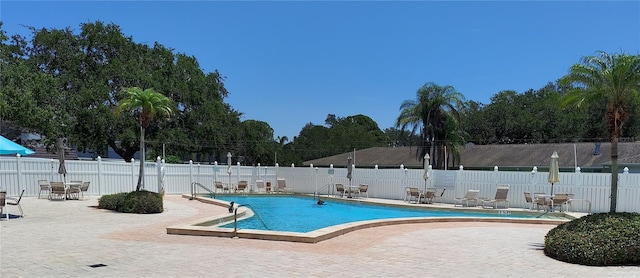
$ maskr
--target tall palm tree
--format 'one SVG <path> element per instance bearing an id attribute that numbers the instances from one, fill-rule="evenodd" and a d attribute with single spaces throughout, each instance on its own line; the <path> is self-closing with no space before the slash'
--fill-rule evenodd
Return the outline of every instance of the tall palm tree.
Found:
<path id="1" fill-rule="evenodd" d="M 460 118 L 457 109 L 464 100 L 464 96 L 451 86 L 440 86 L 431 82 L 422 86 L 417 92 L 417 98 L 414 100 L 405 100 L 400 107 L 401 112 L 396 121 L 396 127 L 402 130 L 410 128 L 412 136 L 419 130 L 420 134 L 420 142 L 419 147 L 416 153 L 416 157 L 423 157 L 428 152 L 433 159 L 435 168 L 441 168 L 445 165 L 444 156 L 444 147 L 447 143 L 447 134 L 451 134 L 451 128 L 456 129 L 460 127 Z M 456 124 L 452 125 L 446 122 L 452 118 Z"/>
<path id="2" fill-rule="evenodd" d="M 562 78 L 561 82 L 573 85 L 572 89 L 565 95 L 562 104 L 579 106 L 603 102 L 607 103 L 605 115 L 611 144 L 611 190 L 610 211 L 615 213 L 617 204 L 618 172 L 618 143 L 622 128 L 630 116 L 629 112 L 631 107 L 637 104 L 640 82 L 640 55 L 635 56 L 623 54 L 616 54 L 610 55 L 600 50 L 597 56 L 587 56 L 582 58 L 580 63 L 571 66 L 568 75 Z"/>
<path id="3" fill-rule="evenodd" d="M 151 89 L 147 89 L 143 90 L 138 87 L 124 88 L 122 92 L 124 95 L 117 105 L 116 112 L 119 113 L 122 111 L 129 111 L 132 115 L 137 117 L 140 123 L 140 149 L 141 151 L 139 177 L 136 189 L 138 192 L 144 185 L 144 171 L 145 145 L 144 141 L 145 137 L 145 131 L 151 121 L 157 115 L 170 117 L 173 113 L 173 102 L 167 97 Z"/>
<path id="4" fill-rule="evenodd" d="M 462 147 L 469 136 L 467 132 L 466 132 L 460 127 L 461 125 L 460 119 L 457 119 L 450 114 L 452 113 L 448 113 L 443 126 L 439 131 L 441 135 L 443 140 L 443 144 L 446 148 L 446 159 L 444 159 L 444 166 L 447 167 L 450 165 L 455 166 L 460 160 L 460 155 Z M 453 163 L 449 163 L 450 160 Z"/>

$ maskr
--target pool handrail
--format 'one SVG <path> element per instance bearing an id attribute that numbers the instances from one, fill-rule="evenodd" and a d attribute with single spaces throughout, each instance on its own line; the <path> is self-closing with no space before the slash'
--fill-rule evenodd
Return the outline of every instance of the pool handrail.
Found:
<path id="1" fill-rule="evenodd" d="M 191 185 L 191 196 L 188 200 L 192 200 L 196 199 L 196 187 L 198 186 L 209 192 L 213 196 L 214 200 L 216 197 L 216 193 L 203 185 L 197 182 L 192 182 Z"/>

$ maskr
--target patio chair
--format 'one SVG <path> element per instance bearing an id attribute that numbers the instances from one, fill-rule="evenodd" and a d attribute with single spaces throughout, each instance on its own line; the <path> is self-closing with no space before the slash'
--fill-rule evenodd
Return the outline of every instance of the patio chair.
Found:
<path id="1" fill-rule="evenodd" d="M 68 199 L 72 199 L 79 200 L 80 195 L 81 191 L 80 189 L 81 183 L 80 185 L 72 184 L 74 185 L 69 185 L 69 187 L 67 189 L 67 193 Z"/>
<path id="2" fill-rule="evenodd" d="M 293 189 L 286 186 L 286 182 L 284 178 L 277 178 L 277 184 L 276 191 L 278 192 L 289 193 L 293 193 Z"/>
<path id="3" fill-rule="evenodd" d="M 245 194 L 247 193 L 248 182 L 243 180 L 239 181 L 235 191 L 237 191 L 235 192 L 242 191 L 244 195 Z"/>
<path id="4" fill-rule="evenodd" d="M 3 214 L 5 206 L 6 197 L 6 193 L 5 191 L 1 191 L 0 194 L 0 217 Z M 9 219 L 8 215 L 8 213 L 6 218 Z"/>
<path id="5" fill-rule="evenodd" d="M 546 193 L 542 192 L 537 192 L 533 193 L 533 202 L 535 205 L 537 210 L 541 210 L 539 209 L 542 208 L 545 210 L 547 210 L 549 206 L 549 200 L 547 200 L 547 196 Z"/>
<path id="6" fill-rule="evenodd" d="M 87 192 L 89 187 L 90 183 L 89 181 L 84 181 L 81 186 L 80 188 L 81 192 L 80 191 L 82 199 L 83 201 L 84 199 L 84 193 Z"/>
<path id="7" fill-rule="evenodd" d="M 220 181 L 215 181 L 214 184 L 215 192 L 221 191 L 222 193 L 226 192 L 229 192 L 229 188 L 223 185 L 224 184 Z"/>
<path id="8" fill-rule="evenodd" d="M 358 196 L 360 196 L 361 194 L 365 194 L 365 195 L 368 199 L 368 184 L 361 184 L 359 185 Z"/>
<path id="9" fill-rule="evenodd" d="M 419 190 L 417 187 L 409 187 L 408 189 L 409 197 L 408 202 L 411 202 L 412 198 L 416 200 L 416 203 L 420 203 L 420 199 L 424 196 L 423 195 Z"/>
<path id="10" fill-rule="evenodd" d="M 412 187 L 405 187 L 405 196 L 403 200 L 408 202 L 409 198 L 410 200 L 411 195 L 410 188 Z"/>
<path id="11" fill-rule="evenodd" d="M 524 192 L 525 202 L 526 209 L 528 207 L 529 210 L 532 210 L 535 205 L 536 205 L 530 192 Z"/>
<path id="12" fill-rule="evenodd" d="M 469 189 L 465 195 L 464 197 L 457 197 L 453 199 L 462 206 L 464 205 L 469 206 L 469 203 L 472 202 L 474 203 L 474 206 L 477 206 L 479 190 L 473 189 Z M 454 203 L 454 207 L 458 204 Z"/>
<path id="13" fill-rule="evenodd" d="M 48 199 L 52 200 L 56 197 L 61 197 L 62 200 L 66 200 L 67 190 L 63 182 L 52 182 L 54 181 L 50 182 L 50 198 Z"/>
<path id="14" fill-rule="evenodd" d="M 440 201 L 440 203 L 444 203 L 444 196 L 446 189 L 447 188 L 443 188 L 443 190 L 439 193 L 441 194 L 436 194 L 433 199 L 434 204 L 436 202 L 437 202 L 438 198 Z"/>
<path id="15" fill-rule="evenodd" d="M 561 212 L 565 212 L 565 206 L 569 206 L 567 204 L 570 200 L 570 194 L 564 193 L 557 193 L 551 198 L 547 201 L 547 205 L 549 205 L 549 207 L 552 211 L 555 207 L 559 207 Z"/>
<path id="16" fill-rule="evenodd" d="M 262 192 L 262 191 L 266 193 L 266 189 L 265 185 L 264 180 L 256 180 L 256 185 L 257 191 L 258 193 Z"/>
<path id="17" fill-rule="evenodd" d="M 340 196 L 340 197 L 344 197 L 345 193 L 345 189 L 343 184 L 339 183 L 336 183 L 335 186 L 336 192 L 336 196 L 339 192 Z"/>
<path id="18" fill-rule="evenodd" d="M 422 195 L 422 196 L 424 199 L 425 203 L 432 204 L 436 195 L 436 189 L 434 188 L 427 188 L 427 189 Z"/>
<path id="19" fill-rule="evenodd" d="M 23 188 L 18 198 L 6 197 L 5 199 L 6 205 L 10 205 L 17 206 L 20 212 L 20 217 L 24 217 L 23 210 L 20 204 L 20 202 L 22 198 L 25 191 Z"/>
<path id="20" fill-rule="evenodd" d="M 38 182 L 40 189 L 38 196 L 38 199 L 40 199 L 40 194 L 41 196 L 42 191 L 47 191 L 47 194 L 50 194 L 50 186 L 48 181 L 46 180 L 38 180 Z"/>
<path id="21" fill-rule="evenodd" d="M 487 200 L 482 200 L 482 205 L 484 209 L 486 203 L 487 204 L 493 204 L 493 207 L 496 208 L 498 207 L 498 203 L 503 203 L 505 204 L 505 208 L 509 208 L 509 200 L 507 199 L 508 193 L 510 186 L 508 185 L 500 185 L 497 187 L 496 194 L 494 198 L 495 199 Z"/>

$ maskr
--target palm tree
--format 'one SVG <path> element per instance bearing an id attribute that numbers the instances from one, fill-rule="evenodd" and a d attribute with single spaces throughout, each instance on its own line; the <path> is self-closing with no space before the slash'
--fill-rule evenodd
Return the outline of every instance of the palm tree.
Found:
<path id="1" fill-rule="evenodd" d="M 610 55 L 600 50 L 597 56 L 587 56 L 582 58 L 580 63 L 571 66 L 568 75 L 560 79 L 562 83 L 574 85 L 564 97 L 562 104 L 579 106 L 605 102 L 607 104 L 605 114 L 611 145 L 611 196 L 610 211 L 615 213 L 617 203 L 618 171 L 618 143 L 622 128 L 630 116 L 629 112 L 631 107 L 637 104 L 640 81 L 640 55 L 633 56 L 624 54 L 616 54 Z"/>
<path id="2" fill-rule="evenodd" d="M 406 100 L 402 103 L 400 108 L 401 112 L 396 121 L 396 127 L 404 130 L 410 126 L 412 136 L 420 129 L 420 146 L 416 153 L 416 157 L 423 157 L 428 152 L 433 159 L 435 168 L 440 168 L 445 165 L 444 156 L 444 147 L 447 143 L 447 136 L 456 132 L 450 129 L 460 129 L 460 118 L 457 109 L 464 100 L 464 96 L 458 92 L 451 86 L 441 86 L 430 82 L 422 86 L 417 92 L 417 96 L 416 100 Z M 448 120 L 453 120 L 455 124 L 451 124 Z"/>
<path id="3" fill-rule="evenodd" d="M 151 121 L 156 115 L 169 116 L 173 115 L 173 102 L 167 97 L 151 89 L 142 90 L 142 89 L 138 87 L 124 88 L 121 92 L 125 95 L 123 97 L 119 102 L 116 110 L 117 114 L 124 110 L 128 111 L 139 119 L 140 125 L 140 148 L 141 152 L 139 177 L 136 189 L 138 192 L 144 185 L 144 170 L 145 148 L 144 137 L 145 139 L 145 131 Z"/>

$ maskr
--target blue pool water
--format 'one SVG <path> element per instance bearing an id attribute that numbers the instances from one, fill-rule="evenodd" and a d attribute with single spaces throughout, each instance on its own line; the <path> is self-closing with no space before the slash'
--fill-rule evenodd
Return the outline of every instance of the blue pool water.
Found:
<path id="1" fill-rule="evenodd" d="M 298 232 L 308 232 L 322 228 L 345 223 L 365 220 L 412 217 L 513 217 L 513 215 L 503 215 L 495 213 L 486 213 L 466 211 L 449 211 L 405 208 L 366 204 L 355 202 L 345 202 L 323 199 L 324 205 L 318 205 L 314 199 L 310 197 L 286 196 L 224 196 L 218 195 L 217 199 L 234 202 L 241 205 L 248 204 L 255 213 L 253 217 L 242 220 L 237 223 L 239 229 L 250 229 Z M 220 227 L 233 228 L 233 223 Z M 527 215 L 518 215 L 517 217 L 527 217 Z"/>

